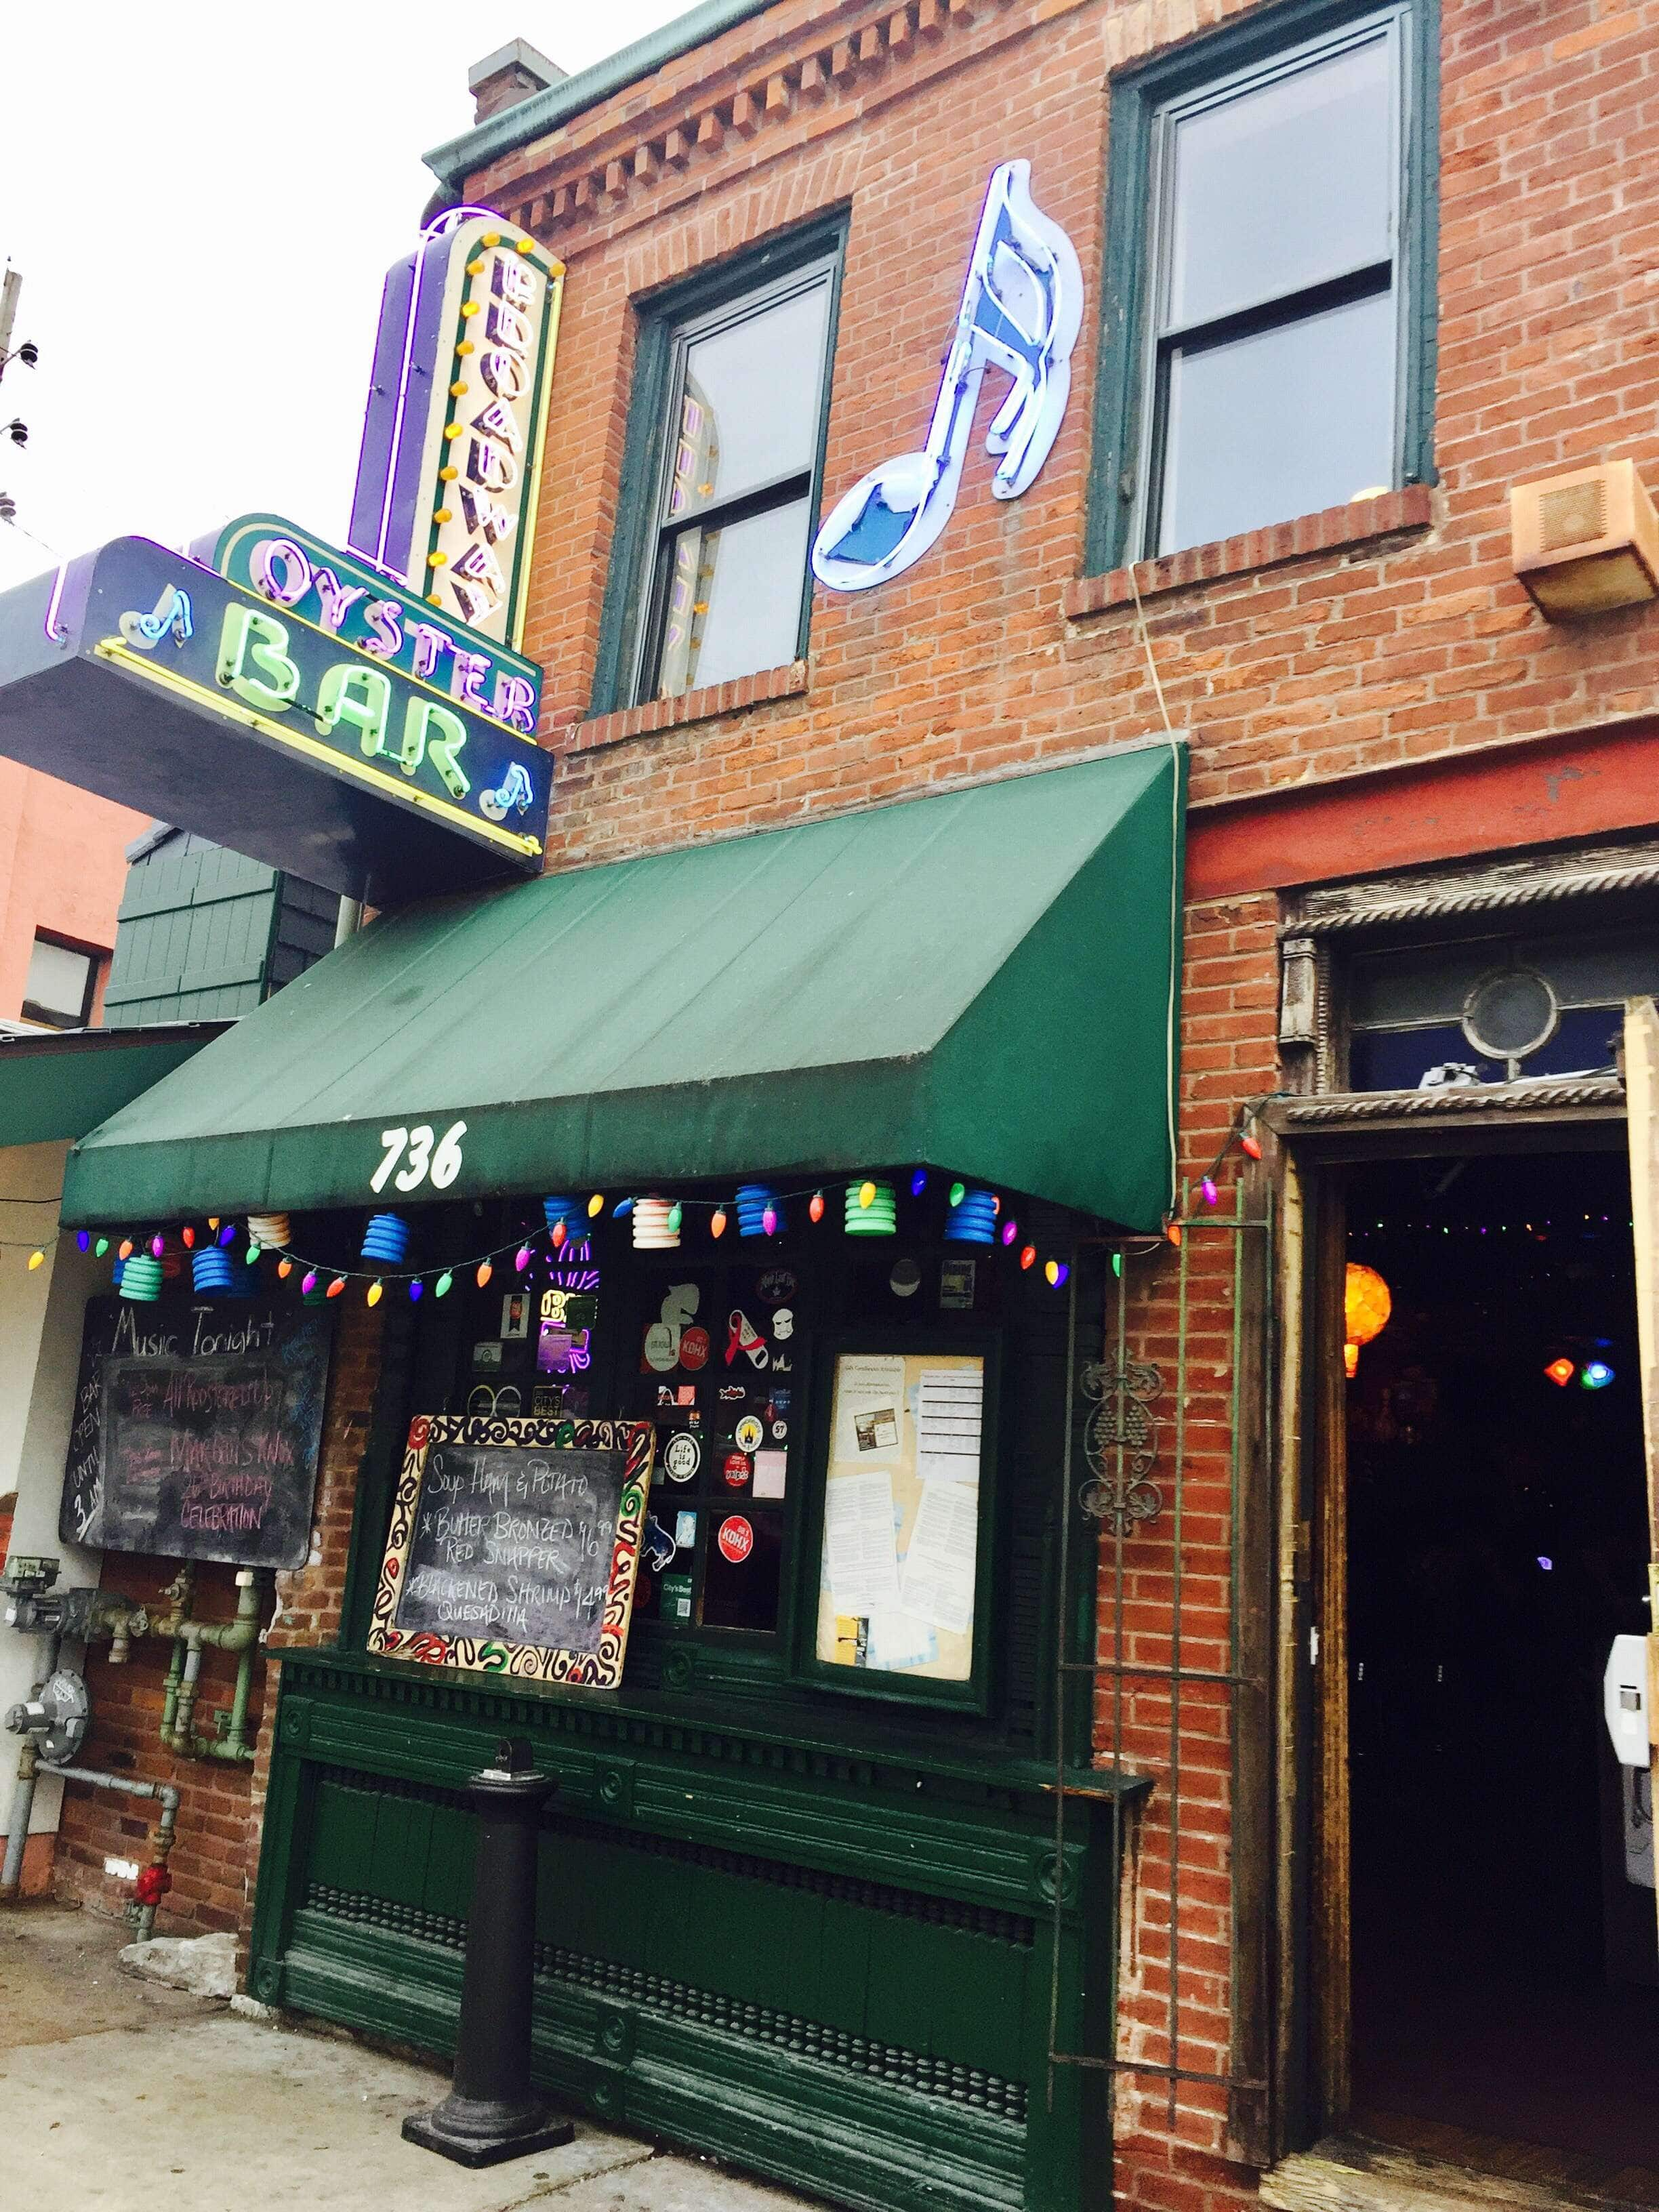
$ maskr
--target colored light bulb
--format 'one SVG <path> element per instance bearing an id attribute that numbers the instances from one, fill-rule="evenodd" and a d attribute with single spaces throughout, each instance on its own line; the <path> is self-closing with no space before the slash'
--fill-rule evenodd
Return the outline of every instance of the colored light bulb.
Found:
<path id="1" fill-rule="evenodd" d="M 1599 1390 L 1607 1387 L 1614 1381 L 1614 1370 L 1603 1361 L 1595 1360 L 1586 1364 L 1580 1375 L 1581 1386 L 1589 1390 Z"/>
<path id="2" fill-rule="evenodd" d="M 1206 1202 L 1212 1206 L 1218 1202 L 1218 1191 L 1217 1184 L 1211 1176 L 1206 1175 L 1200 1181 L 1200 1192 Z"/>
<path id="3" fill-rule="evenodd" d="M 683 1222 L 683 1206 L 677 1200 L 671 1206 L 666 1218 L 666 1226 L 669 1231 L 677 1233 L 680 1231 Z"/>
<path id="4" fill-rule="evenodd" d="M 1123 1256 L 1121 1251 L 1114 1251 L 1111 1255 L 1112 1272 L 1115 1278 L 1121 1279 L 1122 1273 Z"/>
<path id="5" fill-rule="evenodd" d="M 1001 1240 L 1005 1247 L 1012 1246 L 1017 1237 L 1018 1225 L 1017 1220 L 1012 1218 L 1001 1226 Z"/>
<path id="6" fill-rule="evenodd" d="M 118 1256 L 124 1261 L 131 1256 L 134 1248 L 132 1239 L 124 1239 L 118 1249 Z"/>
<path id="7" fill-rule="evenodd" d="M 552 1244 L 556 1250 L 563 1245 L 567 1238 L 568 1231 L 566 1223 L 561 1218 L 555 1223 L 550 1232 Z"/>
<path id="8" fill-rule="evenodd" d="M 383 1285 L 378 1279 L 372 1282 L 367 1293 L 367 1304 L 371 1307 L 377 1305 L 383 1297 Z"/>
<path id="9" fill-rule="evenodd" d="M 262 1249 L 256 1242 L 250 1241 L 246 1251 L 246 1264 L 250 1267 L 256 1265 L 261 1255 Z"/>
<path id="10" fill-rule="evenodd" d="M 532 1255 L 531 1247 L 527 1244 L 520 1246 L 514 1256 L 514 1264 L 516 1271 L 522 1273 L 528 1267 Z"/>
<path id="11" fill-rule="evenodd" d="M 613 1209 L 613 1218 L 623 1218 L 631 1213 L 634 1208 L 635 1200 L 631 1197 L 625 1197 L 617 1202 Z"/>
<path id="12" fill-rule="evenodd" d="M 910 1186 L 911 1194 L 914 1197 L 921 1195 L 927 1187 L 927 1178 L 926 1170 L 918 1170 L 913 1175 Z"/>
<path id="13" fill-rule="evenodd" d="M 409 1295 L 411 1302 L 418 1302 L 422 1294 L 424 1286 L 422 1281 L 418 1276 L 411 1279 L 409 1287 Z"/>
<path id="14" fill-rule="evenodd" d="M 44 1264 L 46 1255 L 44 1249 L 38 1249 L 31 1253 L 27 1265 L 30 1272 L 34 1271 Z"/>
<path id="15" fill-rule="evenodd" d="M 186 1224 L 181 1229 L 181 1241 L 185 1249 L 193 1249 L 196 1239 L 195 1231 L 192 1226 Z"/>
<path id="16" fill-rule="evenodd" d="M 80 1250 L 85 1252 L 90 1249 L 90 1236 L 88 1231 L 82 1231 L 77 1233 L 77 1244 Z"/>
<path id="17" fill-rule="evenodd" d="M 453 1273 L 446 1268 L 440 1275 L 434 1285 L 434 1296 L 440 1297 L 446 1296 L 453 1286 Z"/>
<path id="18" fill-rule="evenodd" d="M 309 1296 L 315 1289 L 318 1280 L 318 1275 L 316 1270 L 307 1270 L 301 1281 L 301 1290 L 302 1295 Z"/>
<path id="19" fill-rule="evenodd" d="M 952 1183 L 950 1188 L 949 1203 L 953 1207 L 960 1206 L 965 1195 L 965 1185 L 959 1181 Z"/>
<path id="20" fill-rule="evenodd" d="M 725 1208 L 717 1206 L 711 1218 L 710 1225 L 711 1236 L 716 1239 L 722 1237 L 727 1226 L 728 1218 Z"/>
<path id="21" fill-rule="evenodd" d="M 1034 1265 L 1037 1256 L 1035 1245 L 1028 1244 L 1023 1248 L 1019 1256 L 1019 1263 L 1022 1270 L 1028 1270 Z"/>
<path id="22" fill-rule="evenodd" d="M 325 1296 L 331 1298 L 341 1295 L 346 1288 L 347 1279 L 343 1276 L 338 1276 L 327 1285 Z"/>
<path id="23" fill-rule="evenodd" d="M 778 1219 L 775 1207 L 769 1204 L 763 1209 L 762 1223 L 763 1233 L 769 1237 L 775 1235 L 777 1230 Z"/>
<path id="24" fill-rule="evenodd" d="M 164 1237 L 159 1231 L 151 1238 L 150 1249 L 153 1256 L 159 1259 L 163 1255 L 165 1246 Z"/>
<path id="25" fill-rule="evenodd" d="M 1262 1146 L 1254 1134 L 1247 1131 L 1241 1135 L 1241 1147 L 1249 1158 L 1259 1161 L 1262 1157 Z"/>
<path id="26" fill-rule="evenodd" d="M 493 1273 L 492 1263 L 487 1259 L 479 1263 L 476 1275 L 476 1282 L 479 1288 L 486 1287 Z"/>
<path id="27" fill-rule="evenodd" d="M 220 1217 L 208 1217 L 208 1226 L 210 1231 L 216 1231 L 220 1226 Z"/>
<path id="28" fill-rule="evenodd" d="M 292 1273 L 293 1261 L 285 1257 L 278 1261 L 277 1273 L 280 1279 L 286 1280 Z"/>
<path id="29" fill-rule="evenodd" d="M 1044 1274 L 1047 1280 L 1052 1287 L 1057 1285 L 1062 1278 L 1059 1263 L 1050 1259 L 1044 1266 Z"/>
<path id="30" fill-rule="evenodd" d="M 1179 1247 L 1182 1242 L 1182 1232 L 1180 1224 L 1172 1222 L 1167 1224 L 1165 1234 L 1168 1241 L 1172 1246 Z"/>
<path id="31" fill-rule="evenodd" d="M 809 1204 L 809 1217 L 812 1223 L 817 1224 L 823 1219 L 825 1210 L 825 1200 L 822 1190 L 814 1194 Z"/>
<path id="32" fill-rule="evenodd" d="M 226 1222 L 220 1231 L 218 1240 L 221 1245 L 227 1247 L 234 1242 L 236 1233 L 234 1223 Z"/>
<path id="33" fill-rule="evenodd" d="M 94 1247 L 94 1256 L 102 1258 L 109 1250 L 109 1241 L 107 1237 L 100 1237 L 96 1241 Z"/>
<path id="34" fill-rule="evenodd" d="M 1545 1376 L 1558 1386 L 1565 1388 L 1572 1379 L 1577 1370 L 1574 1362 L 1560 1356 L 1547 1364 L 1543 1370 Z"/>
<path id="35" fill-rule="evenodd" d="M 860 1186 L 858 1195 L 860 1208 L 867 1209 L 873 1205 L 877 1194 L 876 1186 L 873 1181 L 866 1180 Z"/>
<path id="36" fill-rule="evenodd" d="M 1049 1279 L 1055 1287 L 1063 1286 L 1069 1276 L 1069 1264 L 1065 1262 L 1050 1262 L 1050 1267 L 1053 1271 Z"/>
<path id="37" fill-rule="evenodd" d="M 605 1200 L 602 1193 L 594 1193 L 588 1201 L 587 1212 L 590 1218 L 595 1218 L 603 1212 Z"/>

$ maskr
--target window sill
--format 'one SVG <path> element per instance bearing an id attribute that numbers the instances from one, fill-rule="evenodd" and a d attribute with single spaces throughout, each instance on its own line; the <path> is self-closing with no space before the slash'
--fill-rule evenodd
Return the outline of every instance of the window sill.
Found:
<path id="1" fill-rule="evenodd" d="M 1416 483 L 1377 498 L 1349 503 L 1291 521 L 1134 564 L 1133 582 L 1128 567 L 1074 580 L 1065 588 L 1065 616 L 1074 620 L 1133 604 L 1136 585 L 1142 600 L 1227 577 L 1243 575 L 1291 562 L 1427 528 L 1432 520 L 1431 488 Z"/>
<path id="2" fill-rule="evenodd" d="M 808 663 L 803 659 L 715 685 L 699 687 L 675 697 L 661 699 L 589 719 L 577 725 L 571 738 L 571 750 L 590 750 L 641 736 L 712 719 L 759 704 L 805 694 L 808 688 Z"/>

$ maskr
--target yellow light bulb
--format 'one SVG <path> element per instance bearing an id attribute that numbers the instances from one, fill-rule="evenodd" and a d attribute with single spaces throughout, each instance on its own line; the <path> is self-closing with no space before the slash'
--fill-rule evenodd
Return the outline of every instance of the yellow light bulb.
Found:
<path id="1" fill-rule="evenodd" d="M 456 346 L 456 351 L 459 356 L 465 357 L 476 350 L 475 343 L 469 338 L 465 338 Z"/>
<path id="2" fill-rule="evenodd" d="M 458 398 L 465 396 L 471 387 L 463 380 L 458 380 L 453 382 L 449 387 L 450 396 Z"/>
<path id="3" fill-rule="evenodd" d="M 459 469 L 453 464 L 447 465 L 439 471 L 440 480 L 447 483 L 455 481 L 459 475 Z"/>
<path id="4" fill-rule="evenodd" d="M 444 551 L 437 550 L 428 555 L 428 565 L 435 568 L 447 564 L 448 556 Z"/>
<path id="5" fill-rule="evenodd" d="M 476 277 L 484 272 L 485 264 L 481 257 L 476 257 L 465 264 L 466 274 Z"/>
<path id="6" fill-rule="evenodd" d="M 451 423 L 446 426 L 443 434 L 446 441 L 453 441 L 463 434 L 463 426 L 459 423 Z"/>
<path id="7" fill-rule="evenodd" d="M 516 251 L 522 255 L 527 254 L 533 251 L 534 241 L 528 238 L 521 238 L 516 241 Z"/>
<path id="8" fill-rule="evenodd" d="M 367 1304 L 372 1307 L 379 1304 L 383 1295 L 383 1287 L 381 1282 L 377 1279 L 371 1284 L 367 1295 Z"/>
<path id="9" fill-rule="evenodd" d="M 477 315 L 479 311 L 479 303 L 473 301 L 465 302 L 460 310 L 461 316 L 469 319 Z"/>
<path id="10" fill-rule="evenodd" d="M 501 242 L 501 234 L 497 230 L 482 234 L 481 243 L 487 247 L 494 247 Z"/>
<path id="11" fill-rule="evenodd" d="M 434 511 L 434 522 L 441 526 L 449 522 L 453 518 L 453 511 L 446 507 L 441 507 Z"/>
<path id="12" fill-rule="evenodd" d="M 877 1194 L 875 1183 L 871 1181 L 866 1181 L 860 1187 L 859 1194 L 859 1202 L 861 1208 L 867 1209 L 873 1204 Z"/>
<path id="13" fill-rule="evenodd" d="M 36 1249 L 31 1255 L 27 1262 L 27 1267 L 30 1271 L 34 1271 L 44 1264 L 46 1255 L 43 1249 Z"/>

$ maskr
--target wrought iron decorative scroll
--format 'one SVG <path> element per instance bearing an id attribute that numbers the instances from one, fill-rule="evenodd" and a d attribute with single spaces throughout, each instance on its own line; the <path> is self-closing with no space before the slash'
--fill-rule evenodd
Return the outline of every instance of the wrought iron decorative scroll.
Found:
<path id="1" fill-rule="evenodd" d="M 1106 1524 L 1119 1536 L 1128 1536 L 1138 1524 L 1152 1523 L 1162 1514 L 1164 1501 L 1162 1488 L 1148 1479 L 1158 1458 L 1158 1429 L 1148 1406 L 1162 1391 L 1162 1376 L 1157 1365 L 1130 1361 L 1121 1365 L 1101 1363 L 1085 1367 L 1080 1381 L 1084 1395 L 1097 1402 L 1084 1426 L 1084 1450 L 1091 1474 L 1079 1494 L 1082 1511 Z"/>

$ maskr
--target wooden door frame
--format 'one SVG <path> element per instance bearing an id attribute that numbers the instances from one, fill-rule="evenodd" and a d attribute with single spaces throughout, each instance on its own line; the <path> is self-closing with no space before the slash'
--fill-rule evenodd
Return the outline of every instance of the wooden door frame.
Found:
<path id="1" fill-rule="evenodd" d="M 1282 1318 L 1279 1432 L 1275 1449 L 1279 1537 L 1279 1625 L 1274 1709 L 1277 1719 L 1273 2150 L 1280 2157 L 1344 2130 L 1351 2116 L 1352 2053 L 1348 1728 L 1346 1395 L 1340 1323 L 1346 1252 L 1346 1184 L 1352 1170 L 1398 1160 L 1567 1151 L 1625 1151 L 1624 1106 L 1600 1099 L 1555 1113 L 1474 1112 L 1463 1103 L 1443 1115 L 1413 1114 L 1409 1126 L 1328 1115 L 1297 1124 L 1315 1101 L 1284 1100 L 1264 1116 L 1279 1140 L 1279 1304 Z"/>

